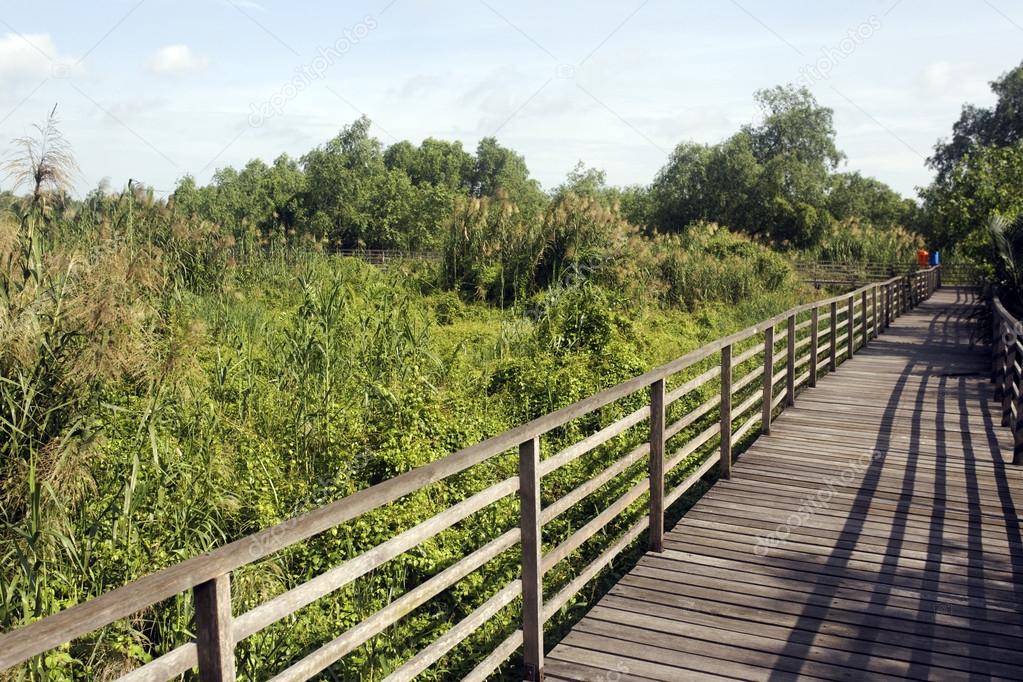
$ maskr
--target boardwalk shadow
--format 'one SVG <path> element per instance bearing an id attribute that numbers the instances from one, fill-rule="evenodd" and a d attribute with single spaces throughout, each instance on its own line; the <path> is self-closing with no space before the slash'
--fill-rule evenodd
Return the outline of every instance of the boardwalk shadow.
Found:
<path id="1" fill-rule="evenodd" d="M 1000 424 L 1000 406 L 993 403 L 986 348 L 978 348 L 970 329 L 977 306 L 971 298 L 945 290 L 898 322 L 779 416 L 769 436 L 759 438 L 736 462 L 731 479 L 718 481 L 665 537 L 665 553 L 645 555 L 571 631 L 552 653 L 565 680 L 632 679 L 881 679 L 954 680 L 1023 679 L 1023 542 L 1015 503 L 1023 502 L 1023 468 L 1011 467 L 1011 436 Z"/>
<path id="2" fill-rule="evenodd" d="M 791 660 L 802 661 L 801 673 L 810 661 L 848 667 L 850 672 L 871 670 L 871 658 L 884 656 L 901 631 L 913 633 L 903 674 L 914 679 L 942 679 L 945 667 L 933 668 L 935 654 L 946 650 L 949 637 L 968 645 L 970 679 L 988 679 L 1001 647 L 991 648 L 992 633 L 1001 630 L 1018 635 L 1023 625 L 1017 605 L 1023 604 L 1023 550 L 1019 525 L 991 401 L 979 396 L 990 391 L 983 378 L 983 356 L 970 347 L 968 320 L 972 307 L 962 294 L 952 304 L 924 303 L 921 312 L 933 313 L 921 345 L 921 329 L 894 327 L 860 354 L 902 359 L 905 363 L 885 400 L 869 462 L 853 484 L 851 509 L 820 572 L 831 579 L 816 581 L 778 658 L 790 659 L 785 671 L 772 673 L 771 680 L 792 679 Z M 858 646 L 853 652 L 813 647 L 814 636 L 825 633 L 833 609 L 850 609 L 845 584 L 864 581 L 865 573 L 872 574 L 870 594 L 861 599 L 858 613 L 842 617 L 855 625 Z M 993 565 L 984 548 L 992 544 L 1008 548 L 1009 565 Z M 880 537 L 871 510 L 878 505 L 888 520 L 886 537 Z M 785 552 L 777 558 L 799 561 L 799 552 Z M 894 629 L 892 619 L 910 620 Z"/>

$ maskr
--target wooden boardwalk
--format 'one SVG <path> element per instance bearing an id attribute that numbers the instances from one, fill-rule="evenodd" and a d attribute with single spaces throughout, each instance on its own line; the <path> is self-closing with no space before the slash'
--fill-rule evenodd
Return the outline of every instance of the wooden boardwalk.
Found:
<path id="1" fill-rule="evenodd" d="M 665 552 L 647 554 L 546 657 L 546 673 L 549 680 L 884 679 L 952 680 L 1023 679 L 1023 543 L 1018 509 L 1023 505 L 1023 468 L 1011 467 L 1012 435 L 1000 425 L 1000 406 L 992 400 L 989 347 L 970 343 L 977 325 L 969 319 L 979 308 L 966 292 L 943 288 L 811 389 L 807 390 L 735 464 L 731 480 L 718 481 L 665 537 Z"/>

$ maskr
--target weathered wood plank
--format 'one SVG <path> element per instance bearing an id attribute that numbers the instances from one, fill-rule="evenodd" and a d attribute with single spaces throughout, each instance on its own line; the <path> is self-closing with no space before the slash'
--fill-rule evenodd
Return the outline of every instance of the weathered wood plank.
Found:
<path id="1" fill-rule="evenodd" d="M 822 353 L 845 342 L 849 360 L 804 393 L 798 406 L 789 407 L 733 466 L 731 479 L 718 481 L 665 537 L 664 553 L 646 555 L 549 655 L 561 663 L 560 674 L 572 677 L 571 658 L 590 675 L 611 673 L 610 660 L 619 655 L 638 663 L 631 671 L 657 679 L 681 679 L 694 670 L 747 679 L 815 678 L 840 679 L 1019 679 L 1023 659 L 1023 524 L 1016 510 L 1023 508 L 1023 469 L 1012 469 L 1013 433 L 998 429 L 1002 406 L 990 399 L 991 361 L 972 343 L 968 324 L 975 304 L 958 292 L 941 290 L 928 299 L 935 277 L 924 274 L 848 295 L 829 305 L 831 333 Z M 768 368 L 761 397 L 777 400 Z M 846 315 L 840 320 L 838 303 L 845 303 Z"/>

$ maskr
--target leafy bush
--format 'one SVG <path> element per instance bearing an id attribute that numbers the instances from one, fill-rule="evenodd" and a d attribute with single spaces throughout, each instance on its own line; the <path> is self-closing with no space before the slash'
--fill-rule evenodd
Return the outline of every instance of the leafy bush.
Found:
<path id="1" fill-rule="evenodd" d="M 803 256 L 823 261 L 831 261 L 865 263 L 880 263 L 905 266 L 915 263 L 916 251 L 925 245 L 921 236 L 910 232 L 900 227 L 878 228 L 857 219 L 850 219 L 845 221 L 831 225 L 815 247 L 806 251 Z"/>
<path id="2" fill-rule="evenodd" d="M 692 310 L 704 303 L 717 301 L 735 303 L 762 294 L 777 291 L 787 286 L 793 286 L 792 268 L 782 256 L 713 224 L 696 224 L 681 236 L 663 236 L 657 247 L 661 255 L 661 274 L 668 287 L 665 297 L 668 303 Z"/>

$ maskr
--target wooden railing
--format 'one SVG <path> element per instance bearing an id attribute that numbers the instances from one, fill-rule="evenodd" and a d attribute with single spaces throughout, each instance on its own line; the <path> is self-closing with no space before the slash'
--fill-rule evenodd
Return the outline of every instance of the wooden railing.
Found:
<path id="1" fill-rule="evenodd" d="M 881 281 L 916 271 L 918 266 L 913 263 L 900 264 L 845 261 L 811 261 L 797 260 L 794 264 L 796 272 L 803 280 L 816 286 L 856 286 L 872 282 Z"/>
<path id="2" fill-rule="evenodd" d="M 545 624 L 647 530 L 650 550 L 662 551 L 666 510 L 716 468 L 720 477 L 730 477 L 735 448 L 770 430 L 772 418 L 795 400 L 796 391 L 815 382 L 939 287 L 940 269 L 933 268 L 869 285 L 843 295 L 797 307 L 689 353 L 669 363 L 492 438 L 210 552 L 156 572 L 96 598 L 0 636 L 0 670 L 7 669 L 170 598 L 192 591 L 195 610 L 195 639 L 124 675 L 127 680 L 167 680 L 197 667 L 201 681 L 235 679 L 234 647 L 241 641 L 339 589 L 491 505 L 517 493 L 520 501 L 519 526 L 497 536 L 274 676 L 273 680 L 309 679 L 515 545 L 521 548 L 521 576 L 498 589 L 489 599 L 392 673 L 388 680 L 412 680 L 521 596 L 520 626 L 481 660 L 465 679 L 484 680 L 521 647 L 525 680 L 542 678 Z M 239 569 L 509 451 L 518 450 L 518 474 L 499 481 L 413 527 L 242 614 L 231 613 L 231 575 Z M 643 443 L 545 507 L 540 503 L 543 479 L 633 428 L 643 428 Z M 544 526 L 645 460 L 649 474 L 564 539 L 544 551 Z M 551 597 L 544 599 L 544 576 L 644 497 L 649 509 Z M 543 459 L 540 440 L 552 431 L 613 403 L 639 395 L 645 396 L 639 408 Z M 711 398 L 679 415 L 670 410 L 701 400 L 712 389 Z M 1018 397 L 1019 364 L 1014 362 L 1014 395 Z"/>
<path id="3" fill-rule="evenodd" d="M 994 295 L 990 301 L 991 311 L 992 380 L 995 385 L 995 400 L 1001 402 L 1001 425 L 1011 428 L 1014 440 L 1013 465 L 1023 464 L 1023 368 L 1023 328 L 1018 320 L 1008 312 L 998 295 Z"/>
<path id="4" fill-rule="evenodd" d="M 793 265 L 802 281 L 818 286 L 844 286 L 853 287 L 919 271 L 918 265 L 914 263 L 897 264 L 874 262 L 796 260 Z M 982 273 L 976 266 L 965 262 L 941 264 L 940 270 L 943 283 L 970 286 L 978 286 L 982 284 Z"/>
<path id="5" fill-rule="evenodd" d="M 440 252 L 432 251 L 404 252 L 399 250 L 381 249 L 338 249 L 334 253 L 340 256 L 358 258 L 368 263 L 376 265 L 384 265 L 390 263 L 398 263 L 413 260 L 423 260 L 433 262 L 439 261 L 441 257 Z"/>

